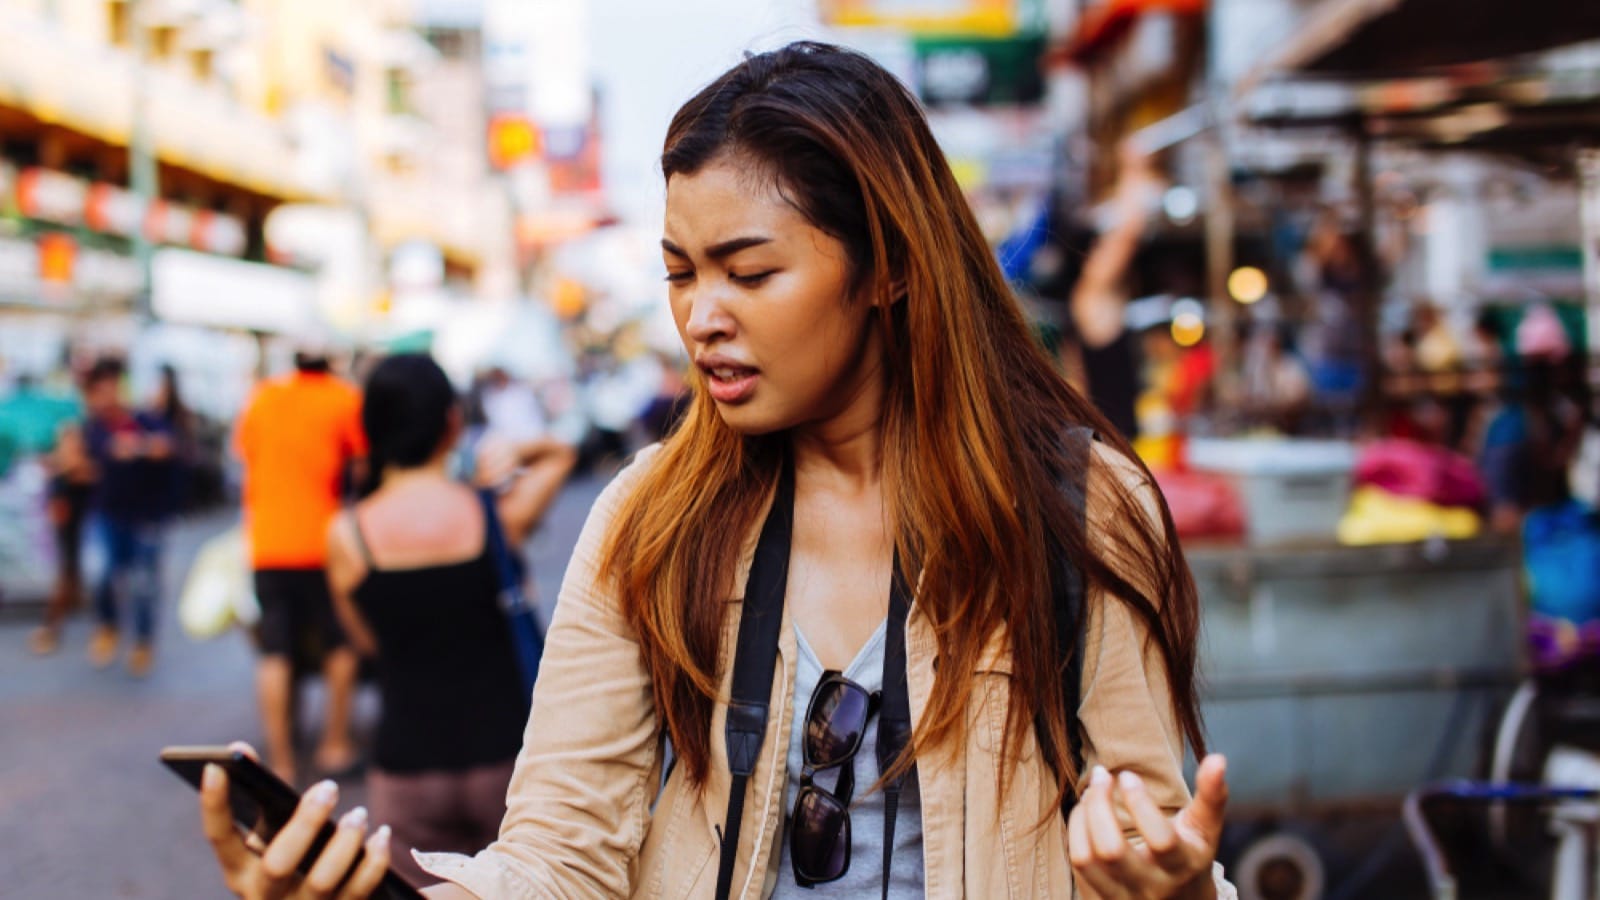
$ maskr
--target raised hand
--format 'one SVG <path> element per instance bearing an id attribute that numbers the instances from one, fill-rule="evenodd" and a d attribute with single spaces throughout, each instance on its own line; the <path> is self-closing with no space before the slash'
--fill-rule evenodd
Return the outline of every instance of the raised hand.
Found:
<path id="1" fill-rule="evenodd" d="M 1069 856 L 1084 893 L 1109 900 L 1155 900 L 1159 898 L 1211 898 L 1216 896 L 1211 871 L 1222 833 L 1227 796 L 1226 759 L 1213 753 L 1203 761 L 1197 773 L 1195 798 L 1174 816 L 1168 817 L 1152 798 L 1141 778 L 1129 771 L 1114 779 L 1104 768 L 1096 767 L 1088 789 L 1072 812 L 1068 827 Z M 1119 808 L 1136 828 L 1144 843 L 1129 842 L 1119 819 Z"/>
<path id="2" fill-rule="evenodd" d="M 523 463 L 519 448 L 512 442 L 489 435 L 480 441 L 476 449 L 473 480 L 478 487 L 497 489 L 502 488 L 514 479 Z"/>

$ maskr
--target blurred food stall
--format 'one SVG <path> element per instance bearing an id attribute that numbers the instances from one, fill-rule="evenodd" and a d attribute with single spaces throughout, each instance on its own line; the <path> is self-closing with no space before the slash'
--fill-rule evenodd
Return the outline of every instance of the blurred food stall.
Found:
<path id="1" fill-rule="evenodd" d="M 1334 879 L 1317 825 L 1359 807 L 1396 811 L 1407 790 L 1431 777 L 1477 775 L 1487 762 L 1485 735 L 1529 666 L 1568 665 L 1586 645 L 1582 621 L 1537 625 L 1557 596 L 1590 604 L 1593 591 L 1561 590 L 1552 572 L 1583 570 L 1600 540 L 1592 512 L 1551 502 L 1587 480 L 1574 448 L 1591 442 L 1592 337 L 1600 323 L 1600 157 L 1588 150 L 1600 125 L 1600 44 L 1600 6 L 1540 0 L 1513 14 L 1502 3 L 1387 0 L 1152 2 L 1094 2 L 1049 55 L 1087 78 L 1086 126 L 1097 138 L 1083 196 L 1114 215 L 1130 146 L 1148 154 L 1163 182 L 1142 201 L 1145 233 L 1127 268 L 1125 328 L 1138 342 L 1137 442 L 1171 505 L 1201 592 L 1205 710 L 1218 748 L 1234 757 L 1234 873 L 1245 897 L 1361 896 L 1360 879 Z"/>

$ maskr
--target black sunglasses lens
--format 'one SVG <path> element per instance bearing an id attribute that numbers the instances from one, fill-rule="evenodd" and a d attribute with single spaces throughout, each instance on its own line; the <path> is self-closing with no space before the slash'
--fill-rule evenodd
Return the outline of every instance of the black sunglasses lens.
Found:
<path id="1" fill-rule="evenodd" d="M 795 871 L 809 880 L 820 882 L 831 881 L 843 875 L 849 864 L 850 822 L 846 809 L 834 798 L 821 790 L 807 787 L 800 792 L 790 827 L 791 854 Z"/>
<path id="2" fill-rule="evenodd" d="M 840 764 L 859 748 L 870 711 L 870 695 L 859 686 L 840 680 L 825 682 L 815 695 L 806 723 L 805 748 L 806 762 L 813 766 L 825 768 Z"/>

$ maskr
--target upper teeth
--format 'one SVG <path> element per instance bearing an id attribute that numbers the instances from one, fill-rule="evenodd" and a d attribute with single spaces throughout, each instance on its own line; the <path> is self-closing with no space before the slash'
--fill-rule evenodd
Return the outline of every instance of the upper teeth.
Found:
<path id="1" fill-rule="evenodd" d="M 729 368 L 719 368 L 713 370 L 713 373 L 717 378 L 728 379 L 735 377 L 736 371 Z"/>

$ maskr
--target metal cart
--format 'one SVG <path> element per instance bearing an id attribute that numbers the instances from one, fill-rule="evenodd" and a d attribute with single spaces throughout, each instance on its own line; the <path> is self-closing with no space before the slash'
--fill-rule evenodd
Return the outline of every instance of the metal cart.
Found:
<path id="1" fill-rule="evenodd" d="M 1263 547 L 1220 545 L 1186 547 L 1202 603 L 1202 704 L 1213 746 L 1230 757 L 1230 827 L 1246 835 L 1231 871 L 1245 898 L 1313 900 L 1332 887 L 1316 836 L 1320 819 L 1346 810 L 1399 810 L 1408 793 L 1423 782 L 1479 774 L 1492 727 L 1523 671 L 1522 592 L 1518 549 L 1514 542 L 1489 539 L 1351 548 L 1328 544 Z"/>

